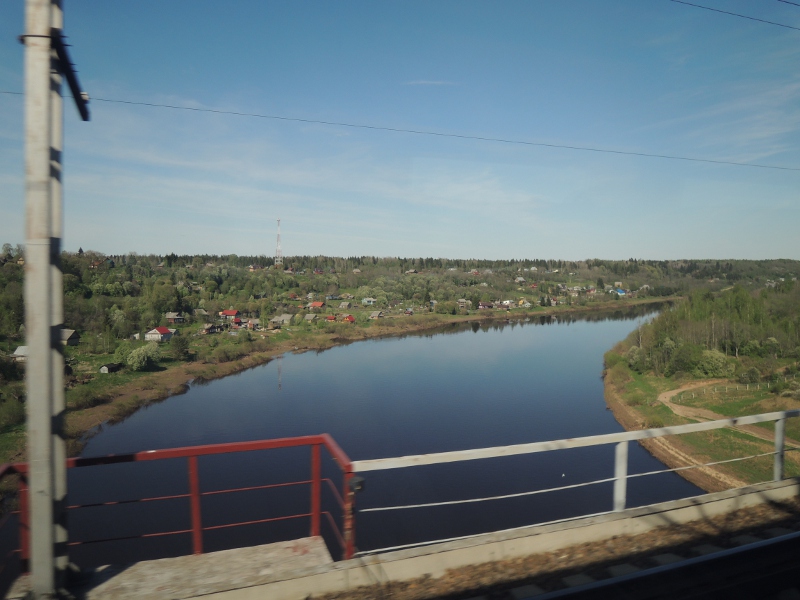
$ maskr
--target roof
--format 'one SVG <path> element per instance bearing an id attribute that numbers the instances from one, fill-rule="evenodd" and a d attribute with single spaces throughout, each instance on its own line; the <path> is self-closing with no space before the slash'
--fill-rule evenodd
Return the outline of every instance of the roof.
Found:
<path id="1" fill-rule="evenodd" d="M 178 318 L 182 318 L 182 314 L 179 312 L 168 312 L 165 314 L 165 318 L 170 319 Z"/>
<path id="2" fill-rule="evenodd" d="M 313 314 L 306 314 L 304 318 L 307 321 L 312 321 L 316 319 L 317 317 L 317 315 Z"/>
<path id="3" fill-rule="evenodd" d="M 66 341 L 70 339 L 73 335 L 76 335 L 76 331 L 71 329 L 65 329 L 65 328 L 61 330 L 61 339 L 62 341 Z"/>
<path id="4" fill-rule="evenodd" d="M 238 312 L 240 311 L 233 309 L 226 309 L 220 313 L 224 316 L 234 316 L 240 313 Z"/>
<path id="5" fill-rule="evenodd" d="M 325 303 L 321 301 L 310 302 L 310 307 L 314 308 L 318 308 L 323 307 Z"/>
<path id="6" fill-rule="evenodd" d="M 371 311 L 370 317 L 377 317 L 382 315 L 382 312 L 380 311 L 373 311 L 372 313 Z"/>
<path id="7" fill-rule="evenodd" d="M 156 332 L 162 335 L 172 333 L 171 330 L 166 327 L 162 326 L 159 326 L 147 332 L 147 333 L 151 333 Z"/>
<path id="8" fill-rule="evenodd" d="M 20 346 L 15 349 L 13 356 L 20 357 L 27 356 L 28 354 L 28 347 L 26 346 Z"/>

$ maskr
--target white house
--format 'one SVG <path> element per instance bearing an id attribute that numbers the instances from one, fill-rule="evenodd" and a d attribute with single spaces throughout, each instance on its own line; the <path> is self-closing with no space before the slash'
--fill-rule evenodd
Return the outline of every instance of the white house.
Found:
<path id="1" fill-rule="evenodd" d="M 165 327 L 161 326 L 153 329 L 145 333 L 145 340 L 148 341 L 165 342 L 170 340 L 173 335 L 174 331 Z"/>

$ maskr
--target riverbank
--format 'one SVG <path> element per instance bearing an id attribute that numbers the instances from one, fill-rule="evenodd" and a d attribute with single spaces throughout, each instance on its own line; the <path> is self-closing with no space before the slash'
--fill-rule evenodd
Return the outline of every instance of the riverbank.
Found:
<path id="1" fill-rule="evenodd" d="M 627 431 L 699 422 L 760 413 L 800 408 L 800 401 L 790 397 L 779 396 L 771 391 L 769 384 L 743 385 L 731 379 L 676 379 L 638 373 L 629 369 L 623 355 L 625 349 L 619 345 L 606 354 L 604 377 L 605 401 L 617 420 Z M 775 449 L 772 423 L 762 426 L 743 426 L 707 432 L 657 438 L 640 442 L 654 456 L 670 468 L 676 468 L 749 456 L 768 454 L 751 460 L 679 471 L 681 476 L 709 493 L 769 480 L 772 476 L 772 456 L 767 455 Z M 787 445 L 799 445 L 800 425 L 795 418 L 787 424 Z M 796 476 L 800 471 L 797 453 L 786 453 L 786 476 Z"/>
<path id="2" fill-rule="evenodd" d="M 278 334 L 264 334 L 269 341 L 267 350 L 253 352 L 229 362 L 169 362 L 159 370 L 114 385 L 110 374 L 102 390 L 102 402 L 82 408 L 68 407 L 65 425 L 69 455 L 74 456 L 80 453 L 86 440 L 107 424 L 120 422 L 140 409 L 187 391 L 190 384 L 222 378 L 266 363 L 288 352 L 324 351 L 333 347 L 358 341 L 432 332 L 462 323 L 518 322 L 532 318 L 595 314 L 629 310 L 638 307 L 674 301 L 674 298 L 648 298 L 610 303 L 594 303 L 583 306 L 566 306 L 538 308 L 532 310 L 514 309 L 510 311 L 481 311 L 466 315 L 451 315 L 431 314 L 410 316 L 394 315 L 369 323 L 367 327 L 342 324 L 309 330 L 298 327 L 288 327 Z M 3 462 L 24 461 L 24 425 L 0 435 L 0 450 Z"/>

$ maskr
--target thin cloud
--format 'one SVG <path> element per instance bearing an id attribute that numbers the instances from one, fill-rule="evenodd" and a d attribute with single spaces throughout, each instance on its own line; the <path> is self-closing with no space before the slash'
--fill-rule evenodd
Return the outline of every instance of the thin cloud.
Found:
<path id="1" fill-rule="evenodd" d="M 404 85 L 419 86 L 453 86 L 458 84 L 452 81 L 442 80 L 414 80 L 403 83 Z"/>

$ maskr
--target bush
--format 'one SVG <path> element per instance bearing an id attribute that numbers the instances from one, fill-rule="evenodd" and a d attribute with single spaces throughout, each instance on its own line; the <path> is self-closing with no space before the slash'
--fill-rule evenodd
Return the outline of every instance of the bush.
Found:
<path id="1" fill-rule="evenodd" d="M 620 387 L 631 380 L 632 378 L 628 369 L 624 363 L 618 363 L 614 366 L 607 370 L 606 377 L 611 384 Z"/>
<path id="2" fill-rule="evenodd" d="M 739 375 L 738 381 L 743 384 L 755 383 L 759 382 L 761 378 L 760 373 L 755 367 L 751 367 Z"/>
<path id="3" fill-rule="evenodd" d="M 697 344 L 686 343 L 679 347 L 674 354 L 668 366 L 667 371 L 668 376 L 678 372 L 684 372 L 693 373 L 703 359 L 703 348 Z"/>
<path id="4" fill-rule="evenodd" d="M 173 336 L 170 341 L 171 350 L 174 357 L 178 360 L 187 360 L 189 353 L 189 341 L 187 337 L 183 336 Z"/>
<path id="5" fill-rule="evenodd" d="M 733 374 L 735 367 L 735 363 L 729 361 L 727 357 L 722 353 L 716 350 L 707 350 L 702 352 L 700 359 L 692 373 L 697 377 L 727 377 Z"/>
<path id="6" fill-rule="evenodd" d="M 114 361 L 123 364 L 127 364 L 128 358 L 133 350 L 133 347 L 130 341 L 124 339 L 117 347 L 114 354 Z"/>
<path id="7" fill-rule="evenodd" d="M 156 366 L 160 358 L 160 350 L 156 342 L 151 342 L 145 346 L 135 349 L 129 354 L 127 362 L 130 367 L 133 371 L 138 371 L 149 370 Z"/>

